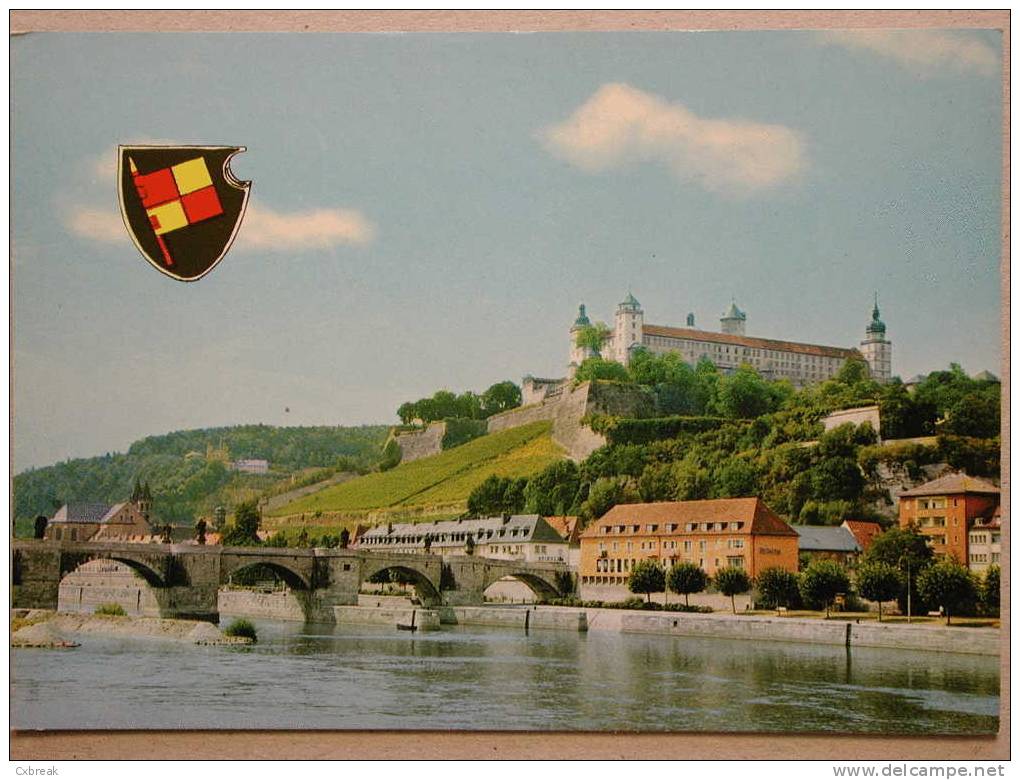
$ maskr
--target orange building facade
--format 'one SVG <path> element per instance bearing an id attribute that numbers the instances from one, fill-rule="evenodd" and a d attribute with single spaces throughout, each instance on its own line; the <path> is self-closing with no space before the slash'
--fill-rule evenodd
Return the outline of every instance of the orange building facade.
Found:
<path id="1" fill-rule="evenodd" d="M 741 498 L 678 502 L 664 502 L 617 505 L 581 534 L 580 585 L 625 585 L 632 569 L 638 561 L 652 559 L 668 569 L 676 563 L 691 562 L 701 567 L 710 576 L 720 569 L 732 566 L 745 569 L 753 578 L 766 568 L 778 567 L 794 573 L 798 568 L 798 534 L 758 498 Z"/>
<path id="2" fill-rule="evenodd" d="M 969 563 L 969 533 L 976 521 L 991 518 L 999 506 L 1000 488 L 990 483 L 959 472 L 944 476 L 900 494 L 899 523 L 902 528 L 913 527 L 925 537 L 936 556 L 952 558 L 966 567 Z"/>

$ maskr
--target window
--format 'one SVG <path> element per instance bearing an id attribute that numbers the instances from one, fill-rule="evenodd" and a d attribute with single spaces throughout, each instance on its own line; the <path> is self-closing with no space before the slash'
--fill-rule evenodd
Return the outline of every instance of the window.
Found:
<path id="1" fill-rule="evenodd" d="M 683 548 L 684 552 L 688 552 L 688 553 L 692 551 L 692 542 L 690 541 L 684 541 L 684 546 Z"/>
<path id="2" fill-rule="evenodd" d="M 728 542 L 728 547 L 732 549 L 740 549 L 744 547 L 744 539 L 729 539 Z"/>

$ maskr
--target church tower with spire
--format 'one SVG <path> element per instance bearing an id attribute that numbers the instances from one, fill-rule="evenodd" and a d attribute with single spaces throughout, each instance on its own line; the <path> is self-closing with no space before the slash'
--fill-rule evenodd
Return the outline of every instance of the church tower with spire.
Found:
<path id="1" fill-rule="evenodd" d="M 580 330 L 592 324 L 586 313 L 586 307 L 582 302 L 579 306 L 578 315 L 570 330 L 570 361 L 568 367 L 568 378 L 573 378 L 578 368 L 585 359 L 594 356 L 594 352 L 590 347 L 578 345 L 577 341 Z"/>
<path id="2" fill-rule="evenodd" d="M 879 382 L 885 382 L 890 380 L 892 376 L 892 344 L 886 337 L 886 326 L 880 317 L 880 312 L 876 293 L 871 322 L 867 326 L 865 340 L 861 342 L 860 350 L 870 369 L 872 377 Z"/>

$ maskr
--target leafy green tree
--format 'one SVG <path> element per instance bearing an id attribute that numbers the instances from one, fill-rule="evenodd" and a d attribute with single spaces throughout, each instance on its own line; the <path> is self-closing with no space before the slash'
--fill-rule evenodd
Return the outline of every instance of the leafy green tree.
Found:
<path id="1" fill-rule="evenodd" d="M 225 546 L 254 546 L 259 544 L 258 533 L 261 518 L 256 499 L 238 505 L 235 509 L 233 525 L 227 529 L 223 535 L 222 542 Z"/>
<path id="2" fill-rule="evenodd" d="M 671 501 L 676 493 L 676 485 L 672 464 L 666 463 L 649 463 L 643 470 L 638 480 L 638 492 L 642 502 Z"/>
<path id="3" fill-rule="evenodd" d="M 753 496 L 758 495 L 758 474 L 753 465 L 745 458 L 737 456 L 729 458 L 723 463 L 716 476 L 716 493 L 723 498 L 732 498 Z"/>
<path id="4" fill-rule="evenodd" d="M 580 328 L 575 338 L 575 344 L 579 347 L 588 348 L 596 355 L 600 355 L 604 344 L 610 339 L 612 332 L 610 328 L 604 323 L 601 322 L 593 324 L 585 325 Z"/>
<path id="5" fill-rule="evenodd" d="M 519 407 L 522 402 L 521 388 L 511 381 L 504 381 L 491 385 L 481 396 L 482 412 L 485 417 Z"/>
<path id="6" fill-rule="evenodd" d="M 650 603 L 650 593 L 655 592 L 663 592 L 665 588 L 665 575 L 661 566 L 652 560 L 646 559 L 637 562 L 632 568 L 628 577 L 628 587 L 631 592 L 637 594 L 642 593 L 646 594 L 646 601 Z"/>
<path id="7" fill-rule="evenodd" d="M 801 575 L 800 580 L 800 590 L 803 601 L 810 606 L 824 605 L 826 615 L 828 619 L 831 605 L 837 595 L 841 593 L 848 593 L 850 586 L 849 577 L 845 569 L 836 562 L 829 560 L 816 560 L 811 562 Z"/>
<path id="8" fill-rule="evenodd" d="M 689 594 L 703 592 L 708 584 L 708 577 L 705 571 L 695 564 L 690 562 L 682 562 L 670 567 L 666 579 L 666 583 L 670 591 L 680 594 L 685 595 L 685 604 L 689 607 Z"/>
<path id="9" fill-rule="evenodd" d="M 836 381 L 845 385 L 857 385 L 871 381 L 870 367 L 865 360 L 858 358 L 848 358 L 840 368 L 835 377 Z"/>
<path id="10" fill-rule="evenodd" d="M 896 566 L 886 563 L 878 562 L 874 563 L 865 563 L 859 566 L 856 573 L 856 581 L 857 591 L 865 598 L 878 603 L 878 621 L 882 621 L 882 603 L 897 598 L 903 587 L 903 576 Z"/>
<path id="11" fill-rule="evenodd" d="M 768 609 L 780 606 L 791 607 L 796 606 L 799 601 L 799 582 L 796 574 L 779 567 L 770 567 L 761 571 L 756 580 L 756 587 L 760 604 Z"/>
<path id="12" fill-rule="evenodd" d="M 382 457 L 379 463 L 379 471 L 387 471 L 393 468 L 399 464 L 402 458 L 402 452 L 400 447 L 395 438 L 388 440 L 382 452 Z"/>
<path id="13" fill-rule="evenodd" d="M 719 384 L 718 400 L 720 412 L 725 416 L 733 418 L 755 418 L 773 409 L 776 399 L 770 383 L 760 377 L 756 370 L 749 366 L 743 365 L 733 373 L 722 378 Z"/>
<path id="14" fill-rule="evenodd" d="M 574 379 L 575 384 L 593 380 L 604 380 L 622 382 L 631 382 L 630 377 L 626 367 L 617 362 L 597 357 L 592 357 L 584 360 L 576 371 Z"/>
<path id="15" fill-rule="evenodd" d="M 710 472 L 698 464 L 695 460 L 686 458 L 675 463 L 673 470 L 673 476 L 675 484 L 675 499 L 679 501 L 694 500 L 699 500 L 708 498 L 712 488 L 712 482 Z"/>
<path id="16" fill-rule="evenodd" d="M 565 514 L 572 504 L 580 486 L 580 472 L 577 464 L 570 460 L 564 459 L 551 464 L 529 480 L 524 491 L 524 505 L 527 512 L 547 516 Z"/>
<path id="17" fill-rule="evenodd" d="M 983 611 L 987 614 L 998 616 L 1000 608 L 1001 576 L 1000 567 L 996 565 L 991 565 L 985 572 L 981 583 L 980 594 L 980 600 Z"/>
<path id="18" fill-rule="evenodd" d="M 619 503 L 626 503 L 634 496 L 627 489 L 622 481 L 613 479 L 600 479 L 591 486 L 587 500 L 583 503 L 583 509 L 589 518 L 598 519 Z"/>
<path id="19" fill-rule="evenodd" d="M 745 593 L 751 589 L 752 583 L 750 577 L 744 569 L 737 567 L 729 567 L 718 570 L 712 580 L 715 587 L 719 592 L 731 598 L 731 606 L 733 614 L 736 614 L 735 603 L 735 595 Z"/>
<path id="20" fill-rule="evenodd" d="M 467 508 L 469 514 L 476 517 L 493 516 L 519 513 L 523 509 L 525 502 L 525 489 L 528 481 L 523 478 L 509 478 L 492 475 L 471 491 L 468 498 Z"/>
<path id="21" fill-rule="evenodd" d="M 417 404 L 413 402 L 405 402 L 398 407 L 397 412 L 398 417 L 404 425 L 409 425 L 420 417 Z"/>
<path id="22" fill-rule="evenodd" d="M 951 613 L 967 608 L 976 601 L 977 591 L 973 577 L 967 568 L 951 560 L 944 560 L 929 566 L 920 573 L 917 584 L 919 593 L 929 604 L 941 606 L 945 610 L 947 626 L 951 624 Z"/>
<path id="23" fill-rule="evenodd" d="M 999 392 L 990 393 L 975 391 L 965 395 L 954 403 L 947 411 L 947 418 L 944 430 L 950 434 L 980 438 L 992 438 L 1000 434 L 1001 399 Z M 998 389 L 997 383 L 994 388 Z"/>

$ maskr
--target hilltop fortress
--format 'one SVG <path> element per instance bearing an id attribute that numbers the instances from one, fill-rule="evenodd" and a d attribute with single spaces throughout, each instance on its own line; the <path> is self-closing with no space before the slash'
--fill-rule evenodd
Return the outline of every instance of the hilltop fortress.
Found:
<path id="1" fill-rule="evenodd" d="M 771 339 L 746 335 L 747 315 L 733 302 L 720 319 L 720 331 L 710 331 L 696 328 L 694 314 L 687 314 L 685 327 L 646 324 L 640 303 L 629 292 L 616 309 L 611 335 L 602 351 L 602 357 L 627 365 L 635 349 L 644 348 L 655 354 L 677 353 L 688 363 L 695 365 L 702 359 L 708 359 L 722 372 L 731 372 L 743 364 L 750 364 L 766 379 L 787 379 L 797 388 L 834 377 L 848 358 L 857 357 L 867 361 L 873 377 L 879 381 L 888 381 L 892 375 L 892 344 L 886 337 L 886 325 L 881 321 L 877 298 L 860 347 L 838 347 Z M 537 403 L 572 379 L 582 361 L 600 354 L 590 347 L 578 345 L 578 334 L 592 324 L 586 313 L 585 305 L 581 303 L 578 315 L 570 329 L 568 377 L 558 379 L 541 379 L 530 376 L 523 378 L 523 405 Z"/>

